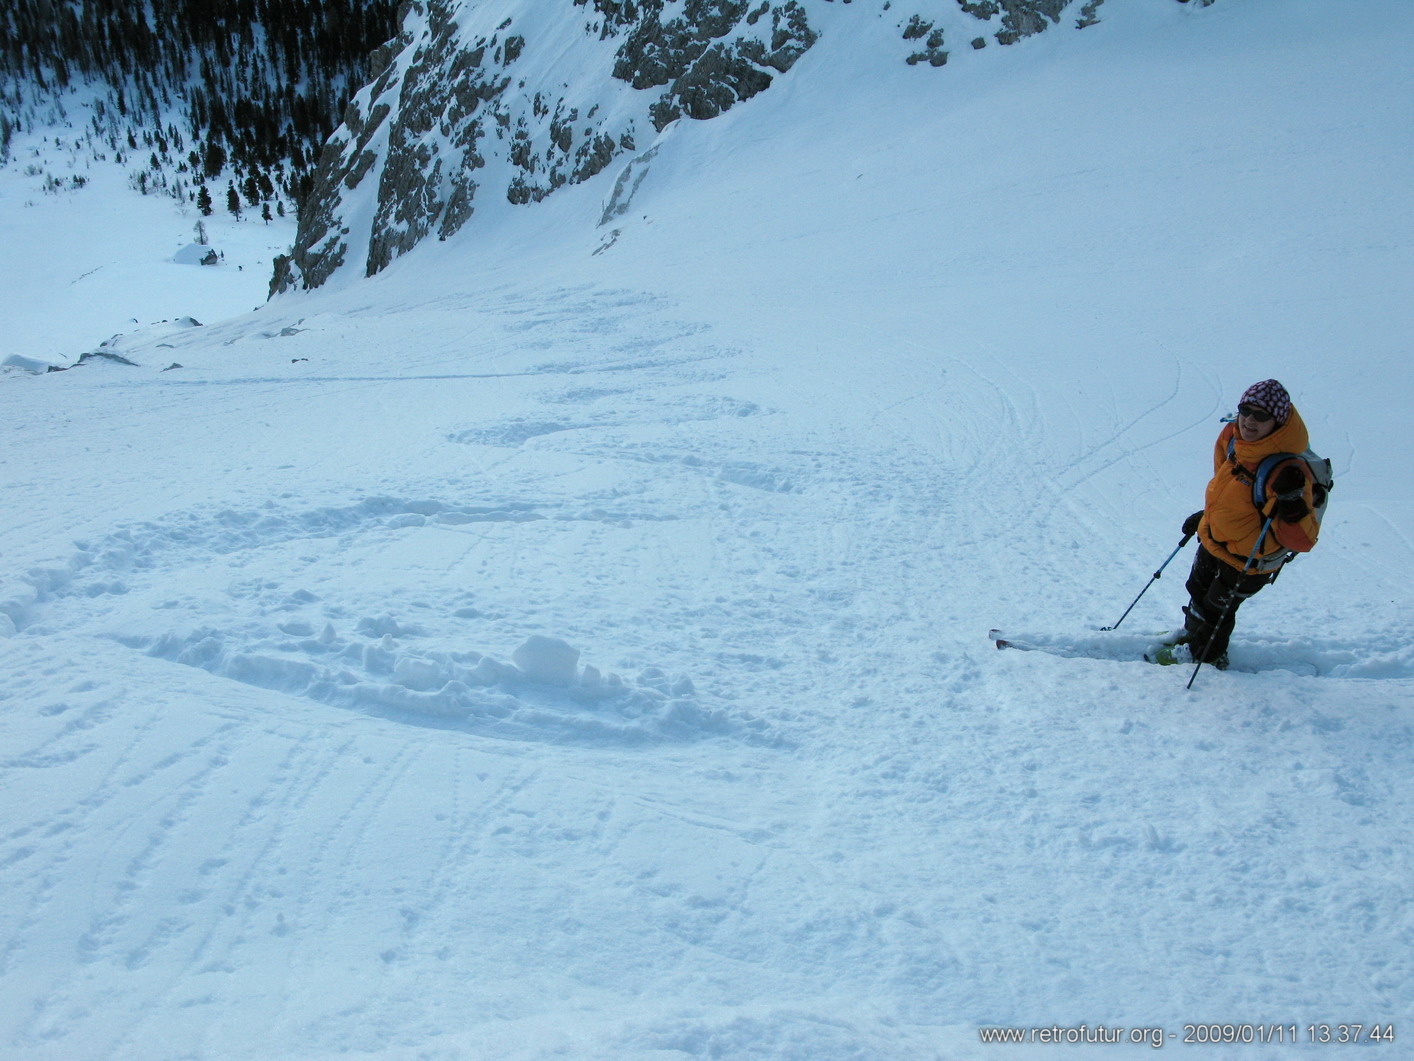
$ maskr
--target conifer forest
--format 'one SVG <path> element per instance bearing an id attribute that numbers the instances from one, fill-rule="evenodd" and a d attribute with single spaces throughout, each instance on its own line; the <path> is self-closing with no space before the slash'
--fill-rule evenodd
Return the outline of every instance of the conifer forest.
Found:
<path id="1" fill-rule="evenodd" d="M 84 184 L 83 170 L 95 161 L 125 164 L 134 187 L 145 193 L 164 193 L 197 204 L 204 214 L 214 209 L 295 209 L 306 194 L 321 145 L 338 124 L 349 97 L 370 79 L 377 50 L 396 34 L 396 4 L 390 0 L 213 0 L 199 4 L 162 0 L 131 4 L 105 0 L 9 0 L 0 7 L 0 161 L 8 161 L 14 137 L 20 130 L 51 129 L 57 145 L 68 149 L 71 172 L 60 172 L 46 159 L 50 187 Z"/>

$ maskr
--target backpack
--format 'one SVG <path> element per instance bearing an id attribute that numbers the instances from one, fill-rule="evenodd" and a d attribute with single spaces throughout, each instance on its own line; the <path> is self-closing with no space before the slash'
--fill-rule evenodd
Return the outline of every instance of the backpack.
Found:
<path id="1" fill-rule="evenodd" d="M 1318 532 L 1328 505 L 1330 492 L 1334 485 L 1331 461 L 1320 456 L 1309 448 L 1301 453 L 1276 453 L 1267 456 L 1259 463 L 1252 477 L 1252 501 L 1257 510 L 1265 514 L 1267 501 L 1266 494 L 1269 480 L 1281 465 L 1294 460 L 1302 461 L 1308 478 L 1312 485 L 1312 501 L 1311 512 L 1317 525 Z M 1271 569 L 1291 558 L 1297 552 L 1308 551 L 1315 543 L 1313 538 L 1310 544 L 1290 545 L 1283 541 L 1278 529 L 1276 538 L 1288 550 L 1279 556 L 1254 563 L 1255 570 Z M 1228 459 L 1235 460 L 1235 438 L 1229 440 Z"/>

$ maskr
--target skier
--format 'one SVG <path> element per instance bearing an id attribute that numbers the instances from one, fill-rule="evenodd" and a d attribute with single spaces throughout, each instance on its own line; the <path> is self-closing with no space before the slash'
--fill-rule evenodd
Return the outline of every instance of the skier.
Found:
<path id="1" fill-rule="evenodd" d="M 1302 460 L 1281 463 L 1266 483 L 1264 507 L 1255 504 L 1253 480 L 1264 457 L 1279 453 L 1301 454 L 1308 449 L 1308 432 L 1286 389 L 1273 378 L 1252 385 L 1242 395 L 1236 416 L 1227 421 L 1214 444 L 1214 474 L 1207 487 L 1204 508 L 1188 517 L 1183 524 L 1184 535 L 1196 533 L 1200 544 L 1186 586 L 1191 601 L 1184 608 L 1185 628 L 1155 652 L 1154 661 L 1163 664 L 1205 662 L 1223 670 L 1228 666 L 1228 646 L 1239 605 L 1272 581 L 1293 551 L 1308 551 L 1314 544 L 1320 526 L 1314 511 L 1313 483 Z"/>

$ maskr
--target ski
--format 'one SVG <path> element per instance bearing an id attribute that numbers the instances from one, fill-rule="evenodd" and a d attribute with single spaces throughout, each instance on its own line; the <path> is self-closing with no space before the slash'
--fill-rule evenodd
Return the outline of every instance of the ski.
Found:
<path id="1" fill-rule="evenodd" d="M 1146 661 L 1164 642 L 1167 632 L 1157 633 L 1153 635 L 1107 632 L 1064 638 L 1047 635 L 1012 636 L 999 629 L 990 629 L 987 635 L 997 649 L 1041 652 L 1065 658 L 1087 658 L 1120 662 Z"/>
<path id="2" fill-rule="evenodd" d="M 989 633 L 989 637 L 994 643 L 997 649 L 1011 648 L 1026 651 L 1051 651 L 1043 647 L 1024 640 L 1003 637 L 1000 630 L 992 629 Z"/>
<path id="3" fill-rule="evenodd" d="M 988 637 L 996 648 L 1042 653 L 1063 658 L 1074 658 L 1116 662 L 1144 662 L 1161 666 L 1156 653 L 1181 631 L 1165 631 L 1146 634 L 1099 631 L 1069 635 L 1030 633 L 1014 635 L 995 628 L 988 631 Z M 1228 670 L 1247 673 L 1255 673 L 1271 670 L 1282 670 L 1305 676 L 1319 676 L 1326 670 L 1314 661 L 1286 658 L 1267 652 L 1255 659 L 1249 658 L 1228 666 Z M 1251 648 L 1244 648 L 1243 652 L 1250 653 Z"/>

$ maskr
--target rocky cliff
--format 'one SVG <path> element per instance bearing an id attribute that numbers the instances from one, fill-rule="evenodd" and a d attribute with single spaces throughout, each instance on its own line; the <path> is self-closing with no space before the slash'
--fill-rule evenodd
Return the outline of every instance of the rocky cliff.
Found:
<path id="1" fill-rule="evenodd" d="M 677 119 L 707 120 L 772 87 L 826 33 L 882 24 L 896 44 L 897 62 L 945 66 L 951 48 L 1009 45 L 1054 26 L 1086 27 L 1100 20 L 1102 0 L 557 0 L 409 0 L 402 9 L 399 35 L 375 59 L 380 75 L 352 100 L 341 126 L 325 146 L 292 254 L 278 261 L 271 291 L 319 286 L 343 268 L 372 275 L 428 237 L 447 238 L 464 228 L 492 197 L 517 205 L 535 203 L 567 184 L 581 182 L 647 149 L 658 132 Z"/>

